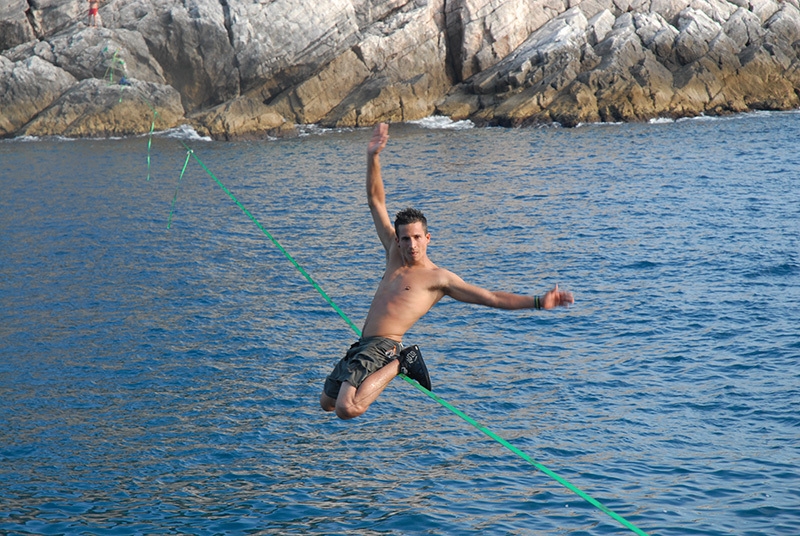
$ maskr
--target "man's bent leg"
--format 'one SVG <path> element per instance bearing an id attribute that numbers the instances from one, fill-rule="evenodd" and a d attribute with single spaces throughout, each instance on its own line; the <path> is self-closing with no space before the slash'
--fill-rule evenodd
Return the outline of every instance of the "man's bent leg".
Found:
<path id="1" fill-rule="evenodd" d="M 334 411 L 336 402 L 336 399 L 334 399 L 329 396 L 324 392 L 320 395 L 320 405 L 323 410 L 327 412 Z"/>
<path id="2" fill-rule="evenodd" d="M 357 389 L 347 381 L 343 382 L 335 403 L 335 410 L 338 417 L 342 419 L 351 419 L 362 415 L 377 398 L 399 371 L 399 364 L 397 359 L 393 359 L 382 368 L 367 377 Z M 331 398 L 323 394 L 326 399 Z"/>

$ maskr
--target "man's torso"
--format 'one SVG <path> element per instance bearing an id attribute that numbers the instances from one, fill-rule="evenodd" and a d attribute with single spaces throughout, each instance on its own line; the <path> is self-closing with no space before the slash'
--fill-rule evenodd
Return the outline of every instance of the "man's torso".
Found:
<path id="1" fill-rule="evenodd" d="M 404 334 L 434 305 L 443 297 L 444 293 L 442 289 L 448 273 L 428 260 L 420 266 L 405 266 L 390 256 L 386 271 L 375 293 L 364 327 L 364 336 L 379 336 L 401 341 Z"/>

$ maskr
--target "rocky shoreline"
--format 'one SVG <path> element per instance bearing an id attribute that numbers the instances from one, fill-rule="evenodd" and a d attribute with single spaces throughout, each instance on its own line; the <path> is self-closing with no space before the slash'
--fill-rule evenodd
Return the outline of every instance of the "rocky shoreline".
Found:
<path id="1" fill-rule="evenodd" d="M 7 0 L 0 9 L 0 137 L 60 135 L 74 137 L 135 135 L 185 124 L 217 140 L 292 134 L 296 125 L 367 126 L 379 121 L 410 121 L 437 114 L 485 125 L 520 126 L 556 122 L 566 126 L 599 121 L 639 121 L 800 107 L 800 5 L 797 0 L 415 0 L 275 0 L 258 3 L 242 0 L 107 0 L 100 3 L 100 26 L 89 27 L 87 0 Z"/>

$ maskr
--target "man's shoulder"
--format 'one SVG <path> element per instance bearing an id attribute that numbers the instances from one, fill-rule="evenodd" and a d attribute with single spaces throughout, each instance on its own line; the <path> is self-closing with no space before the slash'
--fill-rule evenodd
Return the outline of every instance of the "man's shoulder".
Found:
<path id="1" fill-rule="evenodd" d="M 432 287 L 443 289 L 447 288 L 454 282 L 459 280 L 458 276 L 453 272 L 430 262 L 430 263 L 419 268 L 421 277 L 429 281 Z"/>

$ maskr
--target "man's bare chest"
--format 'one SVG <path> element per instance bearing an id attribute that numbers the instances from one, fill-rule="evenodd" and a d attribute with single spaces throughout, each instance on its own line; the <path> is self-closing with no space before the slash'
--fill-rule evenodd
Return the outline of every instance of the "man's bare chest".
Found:
<path id="1" fill-rule="evenodd" d="M 385 274 L 380 286 L 383 293 L 394 296 L 402 296 L 404 295 L 408 297 L 423 294 L 429 294 L 433 292 L 435 287 L 435 275 L 433 270 L 422 268 L 407 268 L 403 267 L 392 272 Z"/>

